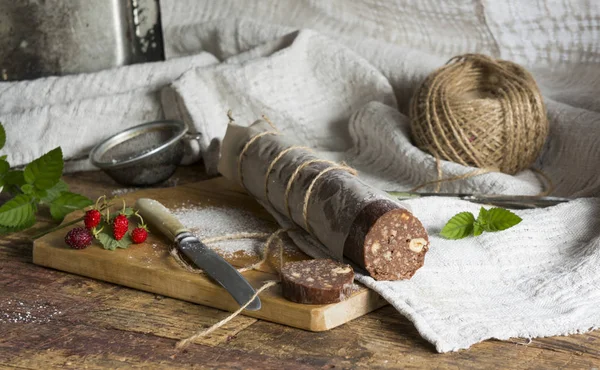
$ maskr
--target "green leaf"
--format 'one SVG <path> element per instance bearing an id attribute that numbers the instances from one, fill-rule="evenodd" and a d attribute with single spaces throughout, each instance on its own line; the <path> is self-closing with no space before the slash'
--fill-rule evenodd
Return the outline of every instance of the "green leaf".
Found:
<path id="1" fill-rule="evenodd" d="M 34 212 L 35 214 L 35 207 L 30 196 L 21 194 L 7 202 L 0 207 L 0 225 L 11 227 L 19 227 L 27 223 L 30 223 L 32 219 L 35 219 Z"/>
<path id="2" fill-rule="evenodd" d="M 4 146 L 6 142 L 6 133 L 4 128 L 2 124 L 0 122 L 0 148 L 1 150 Z"/>
<path id="3" fill-rule="evenodd" d="M 59 180 L 59 182 L 51 188 L 46 191 L 46 195 L 44 197 L 40 197 L 41 201 L 45 203 L 50 203 L 55 200 L 58 196 L 65 192 L 68 192 L 69 189 L 67 184 L 62 180 Z"/>
<path id="4" fill-rule="evenodd" d="M 0 160 L 6 160 L 7 159 L 7 155 L 2 155 L 1 157 L 0 155 Z"/>
<path id="5" fill-rule="evenodd" d="M 115 240 L 112 236 L 107 233 L 103 232 L 102 232 L 97 235 L 98 242 L 99 241 L 100 242 L 104 249 L 111 250 L 115 250 L 118 246 L 118 241 Z"/>
<path id="6" fill-rule="evenodd" d="M 473 234 L 474 236 L 478 236 L 482 234 L 484 230 L 484 229 L 480 222 L 476 220 L 473 226 Z"/>
<path id="7" fill-rule="evenodd" d="M 122 239 L 118 241 L 118 247 L 123 249 L 127 249 L 133 242 L 128 232 L 127 234 L 124 235 Z"/>
<path id="8" fill-rule="evenodd" d="M 63 161 L 61 148 L 57 147 L 44 155 L 28 164 L 25 168 L 24 173 L 24 178 L 26 182 L 33 185 L 37 188 L 42 190 L 49 189 L 57 184 L 62 174 L 64 164 Z"/>
<path id="9" fill-rule="evenodd" d="M 485 224 L 487 221 L 487 210 L 483 207 L 481 207 L 478 215 L 477 220 L 481 225 L 485 225 Z"/>
<path id="10" fill-rule="evenodd" d="M 24 194 L 31 195 L 33 194 L 34 190 L 34 189 L 33 185 L 29 184 L 23 184 L 25 185 L 21 186 L 21 190 Z"/>
<path id="11" fill-rule="evenodd" d="M 132 216 L 135 212 L 136 211 L 132 208 L 129 207 L 125 208 L 125 209 L 123 213 L 126 217 L 128 217 Z"/>
<path id="12" fill-rule="evenodd" d="M 521 218 L 512 212 L 506 209 L 500 208 L 492 208 L 487 211 L 486 218 L 485 230 L 495 232 L 493 231 L 498 231 L 505 230 L 518 224 L 523 220 Z"/>
<path id="13" fill-rule="evenodd" d="M 474 229 L 474 236 L 478 236 L 482 234 L 483 231 L 489 231 L 487 226 L 487 222 L 488 212 L 484 207 L 481 207 L 477 218 L 475 222 Z"/>
<path id="14" fill-rule="evenodd" d="M 7 191 L 13 194 L 21 194 L 20 186 L 24 185 L 25 183 L 23 175 L 23 171 L 16 170 L 7 172 L 3 179 L 4 184 Z"/>
<path id="15" fill-rule="evenodd" d="M 50 212 L 53 219 L 57 220 L 61 220 L 68 214 L 76 210 L 81 209 L 88 206 L 93 204 L 93 201 L 86 197 L 75 193 L 67 192 L 62 192 L 50 205 Z"/>
<path id="16" fill-rule="evenodd" d="M 4 226 L 0 225 L 0 235 L 2 235 L 20 231 L 28 228 L 34 226 L 36 221 L 34 216 L 29 221 L 24 223 L 21 225 L 16 227 L 12 227 Z"/>
<path id="17" fill-rule="evenodd" d="M 7 173 L 8 173 L 10 169 L 10 165 L 4 160 L 0 159 L 0 187 L 2 187 L 5 183 L 5 179 L 4 179 Z"/>
<path id="18" fill-rule="evenodd" d="M 132 244 L 132 240 L 128 233 L 119 241 L 115 240 L 113 236 L 105 232 L 102 232 L 97 235 L 99 241 L 105 249 L 114 251 L 118 248 L 126 249 Z"/>
<path id="19" fill-rule="evenodd" d="M 441 231 L 440 235 L 448 239 L 461 239 L 465 237 L 470 235 L 473 231 L 475 220 L 475 218 L 473 214 L 469 212 L 463 212 L 456 215 L 449 220 Z"/>
<path id="20" fill-rule="evenodd" d="M 1 177 L 7 173 L 8 173 L 10 169 L 10 165 L 9 164 L 6 160 L 2 159 L 0 159 L 0 177 Z"/>
<path id="21" fill-rule="evenodd" d="M 10 171 L 5 175 L 4 179 L 6 184 L 9 185 L 14 185 L 19 187 L 25 184 L 26 183 L 24 177 L 23 171 L 17 170 L 12 170 L 14 171 Z"/>

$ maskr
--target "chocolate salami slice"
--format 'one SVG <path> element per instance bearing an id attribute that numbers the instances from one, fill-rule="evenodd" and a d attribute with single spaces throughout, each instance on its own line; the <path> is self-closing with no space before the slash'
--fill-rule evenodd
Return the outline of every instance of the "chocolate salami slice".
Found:
<path id="1" fill-rule="evenodd" d="M 294 302 L 305 304 L 327 304 L 340 302 L 348 297 L 352 290 L 354 275 L 352 267 L 346 264 L 329 259 L 315 259 L 313 260 L 308 260 L 286 263 L 281 270 L 282 284 L 282 293 L 285 298 Z"/>
<path id="2" fill-rule="evenodd" d="M 429 242 L 427 233 L 419 220 L 407 210 L 399 207 L 395 202 L 384 200 L 379 200 L 370 203 L 364 207 L 353 222 L 353 226 L 345 242 L 345 255 L 354 262 L 365 268 L 375 280 L 398 280 L 411 278 L 418 269 L 423 266 L 426 253 L 429 247 Z"/>

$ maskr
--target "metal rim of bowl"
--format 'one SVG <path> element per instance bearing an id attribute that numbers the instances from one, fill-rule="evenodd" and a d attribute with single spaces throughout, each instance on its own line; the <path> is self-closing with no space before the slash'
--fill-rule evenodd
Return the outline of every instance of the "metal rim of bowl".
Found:
<path id="1" fill-rule="evenodd" d="M 187 127 L 182 121 L 174 120 L 156 120 L 158 121 L 147 122 L 130 128 L 120 132 L 112 136 L 95 146 L 90 153 L 90 159 L 93 165 L 102 169 L 115 169 L 127 166 L 154 155 L 175 144 L 187 133 Z M 112 162 L 104 162 L 99 160 L 106 152 L 117 145 L 122 143 L 141 134 L 148 132 L 154 129 L 166 128 L 167 127 L 174 127 L 179 130 L 168 141 L 153 149 L 138 156 L 122 161 L 114 163 Z"/>

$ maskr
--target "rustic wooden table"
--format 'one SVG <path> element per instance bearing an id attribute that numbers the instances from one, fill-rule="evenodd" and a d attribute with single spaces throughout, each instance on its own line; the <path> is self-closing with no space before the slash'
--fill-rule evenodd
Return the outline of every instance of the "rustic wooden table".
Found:
<path id="1" fill-rule="evenodd" d="M 278 369 L 385 368 L 522 368 L 600 368 L 600 331 L 566 337 L 536 339 L 527 344 L 523 341 L 489 341 L 475 345 L 471 349 L 449 354 L 437 354 L 432 346 L 421 338 L 411 323 L 388 306 L 327 332 L 314 333 L 240 316 L 206 338 L 181 353 L 174 348 L 177 339 L 186 337 L 200 328 L 207 327 L 228 315 L 222 311 L 32 265 L 31 235 L 53 227 L 46 216 L 30 231 L 2 237 L 0 244 L 0 368 L 46 369 L 57 368 L 165 368 L 172 369 L 196 367 L 202 368 Z M 93 198 L 127 191 L 100 172 L 88 172 L 65 176 L 72 190 Z M 200 167 L 181 167 L 167 185 L 171 186 L 202 180 L 204 176 Z"/>

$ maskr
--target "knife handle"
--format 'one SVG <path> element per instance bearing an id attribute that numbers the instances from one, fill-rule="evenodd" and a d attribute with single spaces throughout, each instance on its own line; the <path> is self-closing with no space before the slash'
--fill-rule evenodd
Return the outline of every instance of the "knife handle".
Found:
<path id="1" fill-rule="evenodd" d="M 190 232 L 166 207 L 156 200 L 145 198 L 141 198 L 136 201 L 134 206 L 139 212 L 145 220 L 159 230 L 160 232 L 169 237 L 170 240 L 174 240 L 177 235 L 183 232 Z"/>

